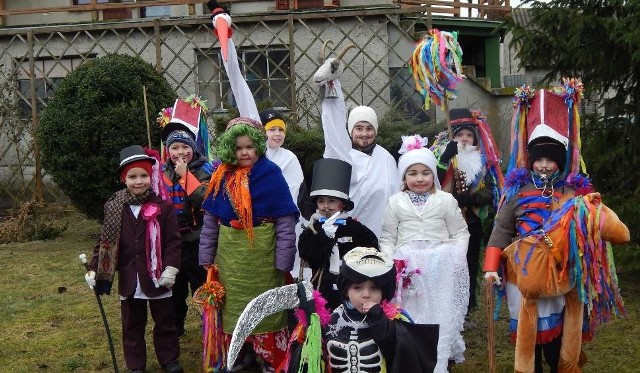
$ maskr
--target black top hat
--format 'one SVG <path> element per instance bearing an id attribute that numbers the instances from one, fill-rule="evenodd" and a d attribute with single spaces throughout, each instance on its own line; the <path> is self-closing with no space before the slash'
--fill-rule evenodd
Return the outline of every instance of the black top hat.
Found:
<path id="1" fill-rule="evenodd" d="M 452 129 L 453 136 L 454 136 L 463 129 L 466 129 L 472 132 L 474 136 L 474 141 L 473 145 L 477 145 L 478 142 L 477 125 L 471 112 L 468 108 L 454 108 L 449 111 L 449 117 Z"/>
<path id="2" fill-rule="evenodd" d="M 354 206 L 353 202 L 349 199 L 349 195 L 352 165 L 342 160 L 327 158 L 317 160 L 314 164 L 310 196 L 315 202 L 316 196 L 331 196 L 339 198 L 345 202 L 344 211 L 348 211 L 352 210 Z"/>
<path id="3" fill-rule="evenodd" d="M 156 159 L 147 155 L 143 147 L 139 145 L 132 145 L 125 148 L 120 151 L 120 162 L 118 172 L 125 166 L 130 163 L 142 160 L 150 162 L 155 165 Z"/>

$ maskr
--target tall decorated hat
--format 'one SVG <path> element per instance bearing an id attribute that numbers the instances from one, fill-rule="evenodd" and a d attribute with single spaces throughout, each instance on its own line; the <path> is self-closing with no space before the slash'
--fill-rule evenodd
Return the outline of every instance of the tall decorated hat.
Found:
<path id="1" fill-rule="evenodd" d="M 508 172 L 516 168 L 527 168 L 531 167 L 532 162 L 541 157 L 547 157 L 555 161 L 568 179 L 585 170 L 580 151 L 581 146 L 580 137 L 580 119 L 578 107 L 583 93 L 583 85 L 579 79 L 563 78 L 561 85 L 547 89 L 533 90 L 527 86 L 523 86 L 517 89 L 513 100 L 515 111 L 512 122 L 511 151 L 508 168 Z"/>
<path id="2" fill-rule="evenodd" d="M 162 142 L 167 145 L 171 142 L 176 140 L 187 144 L 191 146 L 195 145 L 194 152 L 209 158 L 210 154 L 209 149 L 209 142 L 207 126 L 205 115 L 208 110 L 206 106 L 206 101 L 194 94 L 184 99 L 177 99 L 172 107 L 168 107 L 162 110 L 157 118 L 157 122 L 162 128 L 161 134 Z M 193 142 L 190 142 L 186 136 L 189 136 Z"/>
<path id="3" fill-rule="evenodd" d="M 355 206 L 349 197 L 350 185 L 352 166 L 348 163 L 341 160 L 329 158 L 318 159 L 314 164 L 310 196 L 314 201 L 319 196 L 333 196 L 341 199 L 345 202 L 344 211 L 351 211 Z"/>

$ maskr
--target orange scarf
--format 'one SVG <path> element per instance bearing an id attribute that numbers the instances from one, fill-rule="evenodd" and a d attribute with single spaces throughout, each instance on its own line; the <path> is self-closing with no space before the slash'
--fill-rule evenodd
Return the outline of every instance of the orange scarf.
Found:
<path id="1" fill-rule="evenodd" d="M 251 196 L 249 188 L 249 174 L 252 167 L 240 167 L 223 163 L 216 169 L 211 178 L 205 197 L 205 199 L 213 192 L 214 199 L 218 193 L 223 180 L 225 181 L 225 191 L 230 200 L 234 210 L 239 219 L 241 226 L 240 228 L 246 230 L 250 246 L 252 246 L 254 237 L 253 226 L 253 220 Z"/>

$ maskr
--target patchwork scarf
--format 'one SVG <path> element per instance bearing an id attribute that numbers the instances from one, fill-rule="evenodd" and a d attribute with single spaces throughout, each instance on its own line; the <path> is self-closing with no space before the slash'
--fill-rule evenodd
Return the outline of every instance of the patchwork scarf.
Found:
<path id="1" fill-rule="evenodd" d="M 117 266 L 119 248 L 118 246 L 120 235 L 123 209 L 125 205 L 142 205 L 156 194 L 150 189 L 140 196 L 134 196 L 125 188 L 115 193 L 105 204 L 105 215 L 99 241 L 99 251 L 98 262 L 96 272 L 96 282 L 106 282 L 106 284 L 99 285 L 98 288 L 104 287 L 103 292 L 109 294 L 111 286 Z"/>

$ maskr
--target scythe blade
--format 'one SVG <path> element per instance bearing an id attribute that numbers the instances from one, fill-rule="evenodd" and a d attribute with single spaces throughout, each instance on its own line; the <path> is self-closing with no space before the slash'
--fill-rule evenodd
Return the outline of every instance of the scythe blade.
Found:
<path id="1" fill-rule="evenodd" d="M 239 318 L 233 333 L 227 356 L 227 367 L 233 367 L 242 346 L 247 338 L 255 328 L 262 320 L 271 315 L 284 310 L 296 308 L 301 304 L 298 294 L 298 284 L 291 284 L 269 290 L 261 294 L 248 303 Z M 301 281 L 307 301 L 313 298 L 313 285 L 308 281 Z"/>

